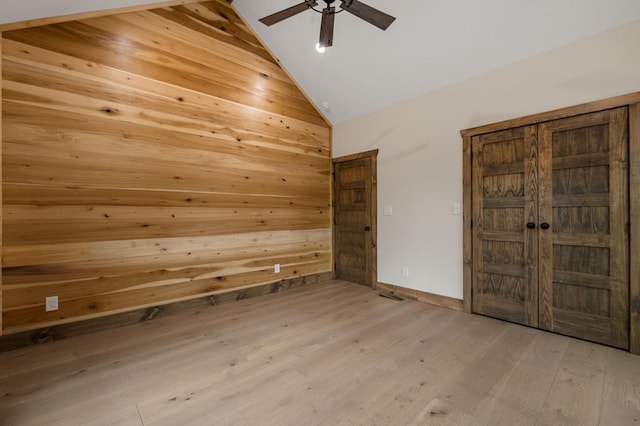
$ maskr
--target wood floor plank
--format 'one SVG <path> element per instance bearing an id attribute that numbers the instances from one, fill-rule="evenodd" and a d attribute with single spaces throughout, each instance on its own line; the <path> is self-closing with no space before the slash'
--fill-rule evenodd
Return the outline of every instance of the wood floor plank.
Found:
<path id="1" fill-rule="evenodd" d="M 58 392 L 66 391 L 70 392 L 60 402 L 74 398 L 73 387 L 76 376 L 81 376 L 85 382 L 99 381 L 112 377 L 118 384 L 117 378 L 123 375 L 127 376 L 126 385 L 119 385 L 114 389 L 101 389 L 105 398 L 110 398 L 109 391 L 121 394 L 127 386 L 138 387 L 148 374 L 145 370 L 165 368 L 179 377 L 197 380 L 201 378 L 199 363 L 205 370 L 208 365 L 215 364 L 216 359 L 210 352 L 220 350 L 220 359 L 217 367 L 222 370 L 234 363 L 241 354 L 226 354 L 225 349 L 236 344 L 247 346 L 262 333 L 269 335 L 275 332 L 268 327 L 275 321 L 265 321 L 266 326 L 243 329 L 241 323 L 238 328 L 234 317 L 224 318 L 217 321 L 220 326 L 217 330 L 204 333 L 192 334 L 194 320 L 200 320 L 199 316 L 183 318 L 190 325 L 190 329 L 169 333 L 160 328 L 153 330 L 148 327 L 140 342 L 130 342 L 118 349 L 118 343 L 107 338 L 101 342 L 92 342 L 91 345 L 106 346 L 104 352 L 84 355 L 82 368 L 75 368 L 72 362 L 66 365 L 62 359 L 55 363 L 48 363 L 44 360 L 45 367 L 38 367 L 25 370 L 22 374 L 13 374 L 12 379 L 12 392 L 5 399 L 13 403 L 21 403 L 26 401 L 34 405 L 41 406 L 41 394 L 36 392 L 42 387 L 55 386 Z M 271 304 L 272 312 L 286 312 L 283 306 Z M 161 375 L 157 385 L 161 387 L 166 378 L 166 373 Z M 154 364 L 146 364 L 147 359 L 153 360 Z M 182 352 L 182 347 L 189 348 L 186 352 Z M 189 385 L 193 386 L 193 381 L 186 381 Z M 80 393 L 77 397 L 82 398 L 84 394 Z M 203 379 L 211 381 L 207 376 Z"/>
<path id="2" fill-rule="evenodd" d="M 640 361 L 637 355 L 634 355 L 613 349 L 609 349 L 603 394 L 602 407 L 600 418 L 600 424 L 622 425 L 629 424 L 640 424 L 640 383 L 636 380 L 640 372 Z"/>
<path id="3" fill-rule="evenodd" d="M 531 330 L 509 325 L 487 348 L 476 348 L 475 356 L 463 364 L 463 368 L 444 384 L 438 396 L 441 400 L 445 400 L 458 411 L 481 418 L 485 417 L 499 401 L 496 396 L 526 350 L 531 346 L 532 338 Z"/>
<path id="4" fill-rule="evenodd" d="M 330 383 L 320 375 L 309 385 L 313 387 L 314 401 L 325 400 L 327 396 L 345 394 L 348 398 L 340 398 L 339 404 L 347 404 L 351 409 L 340 418 L 346 424 L 361 424 L 364 418 L 371 420 L 381 417 L 375 415 L 371 416 L 375 409 L 388 400 L 398 382 L 403 383 L 402 388 L 406 387 L 405 383 L 413 383 L 417 379 L 406 372 L 411 371 L 415 377 L 415 366 L 421 363 L 420 349 L 436 347 L 437 345 L 428 346 L 426 336 L 446 331 L 436 326 L 442 322 L 438 315 L 447 312 L 425 308 L 418 321 L 415 314 L 403 317 L 407 324 L 395 330 L 392 339 L 384 339 L 384 346 L 375 348 L 370 346 L 369 341 L 361 336 L 343 343 L 360 348 L 358 356 L 340 361 L 338 366 L 332 366 L 327 370 L 344 379 Z M 327 409 L 318 407 L 313 411 L 314 416 L 321 415 L 322 423 L 331 423 L 335 407 Z M 363 374 L 353 375 L 352 371 L 360 371 L 363 364 L 371 366 Z M 435 327 L 425 327 L 423 319 Z"/>
<path id="5" fill-rule="evenodd" d="M 274 294 L 160 317 L 154 320 L 0 354 L 0 424 L 17 425 L 49 424 L 188 425 L 477 425 L 636 424 L 640 418 L 640 362 L 638 357 L 622 351 L 489 318 L 461 313 L 409 300 L 394 301 L 364 287 L 338 280 Z"/>
<path id="6" fill-rule="evenodd" d="M 469 425 L 474 424 L 474 420 L 472 416 L 464 412 L 456 411 L 450 404 L 437 398 L 432 400 L 419 412 L 417 416 L 407 424 L 414 426 L 429 424 L 427 425 Z"/>
<path id="7" fill-rule="evenodd" d="M 237 370 L 239 364 L 247 368 L 275 368 L 279 367 L 284 368 L 288 364 L 294 365 L 304 352 L 325 345 L 324 341 L 319 341 L 311 335 L 311 340 L 307 334 L 296 331 L 296 320 L 289 315 L 285 322 L 279 322 L 267 332 L 258 330 L 258 334 L 270 335 L 268 341 L 261 340 L 257 344 L 250 340 L 257 340 L 255 334 L 250 334 L 251 338 L 244 342 L 234 334 L 228 337 L 232 342 L 232 346 L 244 346 L 244 351 L 235 353 L 236 358 L 230 360 L 228 365 L 214 366 L 209 359 L 209 368 L 224 370 L 224 367 L 232 367 L 231 371 Z M 181 379 L 179 384 L 173 386 L 172 391 L 187 394 L 189 389 L 197 393 L 218 393 L 224 388 L 227 375 L 222 374 L 215 377 L 209 377 L 199 378 L 196 370 L 196 376 L 189 380 Z M 321 329 L 322 321 L 338 326 L 345 325 L 356 326 L 361 319 L 364 323 L 369 319 L 361 313 L 360 318 L 349 316 L 342 323 L 339 318 L 331 318 L 328 313 L 317 315 L 312 310 L 304 311 L 314 317 L 308 327 Z M 171 399 L 171 394 L 151 400 L 142 402 L 140 406 L 143 413 L 149 411 L 157 414 L 165 411 L 164 402 Z M 350 308 L 358 308 L 358 301 L 352 299 L 347 301 Z M 282 342 L 288 340 L 293 348 L 282 347 Z M 322 333 L 330 334 L 336 330 L 326 330 Z M 287 355 L 292 352 L 296 355 Z"/>
<path id="8" fill-rule="evenodd" d="M 538 423 L 544 425 L 553 425 L 557 424 L 570 425 L 598 425 L 599 421 L 606 367 L 609 348 L 577 340 L 572 340 L 560 365 L 557 376 L 552 386 L 538 418 Z"/>
<path id="9" fill-rule="evenodd" d="M 553 383 L 569 342 L 565 337 L 535 330 L 526 330 L 535 336 L 528 350 L 523 353 L 520 359 L 508 375 L 495 395 L 500 404 L 496 405 L 493 409 L 488 411 L 485 417 L 487 424 L 491 424 L 491 420 L 509 412 L 520 413 L 522 417 L 509 418 L 507 424 L 534 424 Z"/>
<path id="10" fill-rule="evenodd" d="M 457 356 L 464 352 L 469 342 L 466 338 L 470 338 L 477 330 L 470 323 L 469 316 L 450 316 L 448 310 L 439 310 L 430 320 L 422 333 L 417 334 L 409 345 L 398 345 L 396 353 L 390 352 L 376 364 L 378 371 L 392 374 L 393 379 L 388 383 L 380 383 L 373 387 L 379 391 L 373 399 L 358 400 L 359 413 L 353 412 L 350 420 L 357 423 L 360 413 L 365 413 L 369 422 L 410 422 L 415 415 L 415 410 L 421 410 L 425 401 L 429 401 L 436 397 L 440 386 L 446 379 L 443 375 L 452 375 L 456 368 L 464 368 L 464 362 Z M 454 360 L 450 368 L 442 368 L 449 360 Z M 445 416 L 452 420 L 454 416 Z M 473 343 L 468 347 L 474 347 Z"/>

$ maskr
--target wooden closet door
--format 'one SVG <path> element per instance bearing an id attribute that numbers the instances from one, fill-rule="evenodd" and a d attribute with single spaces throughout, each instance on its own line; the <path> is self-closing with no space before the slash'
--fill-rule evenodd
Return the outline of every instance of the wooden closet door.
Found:
<path id="1" fill-rule="evenodd" d="M 623 348 L 628 348 L 629 296 L 627 151 L 628 153 L 627 108 L 612 110 L 545 123 L 539 126 L 540 223 L 549 225 L 548 229 L 539 228 L 540 302 L 539 327 L 556 332 Z"/>
<path id="2" fill-rule="evenodd" d="M 472 141 L 473 150 L 472 173 L 473 195 L 473 271 L 473 312 L 527 325 L 538 326 L 538 289 L 537 266 L 538 258 L 536 229 L 528 227 L 537 224 L 537 126 L 530 126 L 474 137 Z"/>

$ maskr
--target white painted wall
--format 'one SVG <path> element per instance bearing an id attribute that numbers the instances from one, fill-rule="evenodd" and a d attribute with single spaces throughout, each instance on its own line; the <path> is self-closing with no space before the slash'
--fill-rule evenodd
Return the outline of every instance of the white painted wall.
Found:
<path id="1" fill-rule="evenodd" d="M 538 55 L 469 80 L 334 126 L 334 157 L 378 148 L 378 281 L 456 298 L 462 299 L 462 216 L 452 215 L 452 203 L 462 201 L 462 143 L 459 130 L 629 93 L 640 91 L 640 20 L 622 27 L 546 53 Z M 393 216 L 382 216 L 384 205 L 393 206 Z M 401 276 L 401 266 L 407 266 L 410 273 L 408 279 Z"/>

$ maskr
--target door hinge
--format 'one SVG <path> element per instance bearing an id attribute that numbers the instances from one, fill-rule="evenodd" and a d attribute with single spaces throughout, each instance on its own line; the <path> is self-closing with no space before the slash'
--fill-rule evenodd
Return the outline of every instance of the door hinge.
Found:
<path id="1" fill-rule="evenodd" d="M 470 223 L 470 228 L 473 229 L 473 220 L 471 220 Z"/>

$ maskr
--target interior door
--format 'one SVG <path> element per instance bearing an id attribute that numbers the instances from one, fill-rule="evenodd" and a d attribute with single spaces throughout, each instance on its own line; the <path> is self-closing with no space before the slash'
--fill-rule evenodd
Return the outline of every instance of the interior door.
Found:
<path id="1" fill-rule="evenodd" d="M 375 185 L 376 160 L 377 150 L 369 153 L 341 158 L 334 160 L 334 257 L 336 278 L 372 287 L 375 279 L 375 234 L 376 230 Z"/>
<path id="2" fill-rule="evenodd" d="M 540 175 L 539 186 L 539 220 L 540 310 L 539 327 L 545 329 L 622 348 L 628 348 L 629 305 L 628 202 L 628 116 L 627 107 L 545 123 L 539 126 Z"/>
<path id="3" fill-rule="evenodd" d="M 538 316 L 537 240 L 535 225 L 538 221 L 537 212 L 537 126 L 528 126 L 474 137 L 472 141 L 473 151 L 473 203 L 472 207 L 473 227 L 473 269 L 472 290 L 473 312 L 504 319 L 526 325 L 537 326 Z"/>

